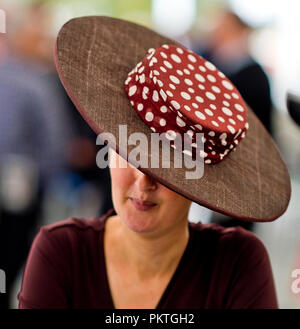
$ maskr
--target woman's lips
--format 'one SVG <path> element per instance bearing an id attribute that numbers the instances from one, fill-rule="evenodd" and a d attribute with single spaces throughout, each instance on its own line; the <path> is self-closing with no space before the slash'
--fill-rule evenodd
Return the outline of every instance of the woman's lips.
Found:
<path id="1" fill-rule="evenodd" d="M 138 199 L 132 198 L 130 198 L 130 199 L 132 203 L 135 208 L 142 211 L 146 211 L 151 209 L 156 206 L 156 204 L 152 202 L 148 201 L 142 201 Z"/>

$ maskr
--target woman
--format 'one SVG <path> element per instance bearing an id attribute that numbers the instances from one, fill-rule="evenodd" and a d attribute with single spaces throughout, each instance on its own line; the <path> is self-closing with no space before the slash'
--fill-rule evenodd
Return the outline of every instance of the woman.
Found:
<path id="1" fill-rule="evenodd" d="M 226 229 L 216 225 L 189 224 L 187 218 L 191 200 L 215 210 L 247 221 L 272 221 L 286 210 L 290 195 L 290 183 L 286 168 L 272 140 L 231 83 L 215 66 L 188 50 L 149 30 L 131 23 L 106 17 L 88 17 L 71 20 L 62 29 L 56 42 L 56 64 L 61 79 L 70 97 L 80 112 L 97 133 L 108 132 L 105 138 L 111 148 L 110 167 L 114 208 L 100 218 L 86 220 L 73 218 L 41 228 L 32 246 L 27 262 L 19 296 L 20 308 L 260 308 L 277 308 L 277 302 L 270 262 L 263 244 L 252 234 L 239 227 Z M 151 143 L 152 132 L 166 133 L 164 141 L 170 141 L 169 149 L 173 156 L 167 166 L 147 166 L 132 156 L 133 146 L 123 142 L 119 127 L 127 124 L 128 134 L 139 132 L 145 136 L 143 145 L 139 147 L 141 159 L 168 161 L 162 152 L 149 152 L 145 142 Z M 186 171 L 194 159 L 204 166 L 203 176 L 199 178 L 186 178 Z M 190 161 L 177 168 L 174 161 L 183 155 Z M 183 150 L 179 148 L 177 136 L 188 138 Z M 202 133 L 203 149 L 197 137 L 198 132 Z M 119 145 L 115 143 L 114 136 L 118 137 Z"/>
<path id="2" fill-rule="evenodd" d="M 114 207 L 117 214 L 112 216 L 106 215 L 102 219 L 86 220 L 73 219 L 53 224 L 43 228 L 36 239 L 28 260 L 19 299 L 21 308 L 175 308 L 277 308 L 277 303 L 271 268 L 267 253 L 261 242 L 252 234 L 241 228 L 225 229 L 215 225 L 188 225 L 188 213 L 191 201 L 168 189 L 132 166 L 123 167 L 125 161 L 114 153 L 122 165 L 111 169 L 112 194 Z"/>

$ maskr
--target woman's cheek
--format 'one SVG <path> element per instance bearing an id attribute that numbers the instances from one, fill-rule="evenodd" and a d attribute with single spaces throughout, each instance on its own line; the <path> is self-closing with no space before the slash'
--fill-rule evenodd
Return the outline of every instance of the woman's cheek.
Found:
<path id="1" fill-rule="evenodd" d="M 119 195 L 123 195 L 123 197 L 129 196 L 128 194 L 130 191 L 131 182 L 130 177 L 128 170 L 129 169 L 123 168 L 113 168 L 115 169 L 111 169 L 111 173 L 112 187 L 113 191 Z"/>
<path id="2" fill-rule="evenodd" d="M 186 207 L 189 203 L 190 205 L 190 201 L 186 199 L 180 195 L 167 188 L 163 187 L 164 190 L 163 191 L 164 199 L 167 204 L 171 206 L 170 207 L 169 209 L 173 209 L 176 213 L 177 210 L 175 209 L 181 209 L 182 207 Z"/>
<path id="3" fill-rule="evenodd" d="M 167 200 L 172 201 L 170 202 L 175 202 L 180 200 L 180 198 L 178 194 L 167 188 L 162 185 L 161 185 L 163 196 L 164 194 L 164 199 Z"/>

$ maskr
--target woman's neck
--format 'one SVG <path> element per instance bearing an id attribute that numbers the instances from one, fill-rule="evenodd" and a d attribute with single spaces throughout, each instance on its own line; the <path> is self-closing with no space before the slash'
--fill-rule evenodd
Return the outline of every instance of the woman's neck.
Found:
<path id="1" fill-rule="evenodd" d="M 162 234 L 143 234 L 134 232 L 127 227 L 118 216 L 113 216 L 107 223 L 106 229 L 108 242 L 106 245 L 113 246 L 114 251 L 112 255 L 115 261 L 134 270 L 139 278 L 143 280 L 150 278 L 163 276 L 174 270 L 177 266 L 183 254 L 188 242 L 189 237 L 188 222 L 186 217 L 170 229 Z"/>

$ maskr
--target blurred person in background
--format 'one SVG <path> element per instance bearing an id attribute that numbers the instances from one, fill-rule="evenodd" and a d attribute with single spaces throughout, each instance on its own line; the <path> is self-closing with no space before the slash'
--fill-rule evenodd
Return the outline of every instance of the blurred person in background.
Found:
<path id="1" fill-rule="evenodd" d="M 245 101 L 253 110 L 270 134 L 272 133 L 271 127 L 272 117 L 272 103 L 271 99 L 270 86 L 267 75 L 259 63 L 251 56 L 249 48 L 249 38 L 254 28 L 244 21 L 235 13 L 229 9 L 225 9 L 218 15 L 218 21 L 208 35 L 206 42 L 199 46 L 196 52 L 216 65 L 235 85 L 243 97 Z M 248 223 L 231 219 L 216 213 L 212 215 L 212 221 L 219 223 L 224 226 L 233 226 L 240 225 L 249 230 L 253 230 L 255 223 Z"/>
<path id="2" fill-rule="evenodd" d="M 53 39 L 51 33 L 53 15 L 40 1 L 24 7 L 17 6 L 18 11 L 12 9 L 7 12 L 8 31 L 0 40 L 0 174 L 0 268 L 6 272 L 6 294 L 0 294 L 0 308 L 9 308 L 11 302 L 13 285 L 27 256 L 34 234 L 47 216 L 45 206 L 48 199 L 54 200 L 51 205 L 51 221 L 55 221 L 66 215 L 95 215 L 112 208 L 109 174 L 108 170 L 99 170 L 96 166 L 95 159 L 97 150 L 96 145 L 96 135 L 76 112 L 72 103 L 66 94 L 57 76 L 53 61 Z M 62 214 L 58 210 L 61 203 L 68 211 Z M 101 193 L 105 189 L 109 193 Z"/>
<path id="3" fill-rule="evenodd" d="M 96 145 L 96 141 L 97 135 L 82 118 L 67 95 L 55 71 L 48 77 L 56 91 L 57 95 L 63 102 L 64 106 L 64 110 L 71 122 L 71 136 L 69 140 L 66 155 L 66 169 L 52 181 L 52 183 L 48 190 L 47 199 L 50 200 L 48 208 L 52 208 L 53 202 L 61 204 L 60 216 L 73 216 L 89 217 L 98 215 L 109 210 L 112 206 L 111 191 L 109 171 L 107 168 L 103 169 L 98 168 L 95 160 L 97 153 L 101 147 Z M 49 213 L 48 217 L 53 217 L 50 213 L 52 209 L 49 209 Z M 57 218 L 57 214 L 53 215 Z"/>
<path id="4" fill-rule="evenodd" d="M 261 66 L 252 56 L 249 49 L 249 38 L 254 29 L 239 16 L 228 9 L 220 14 L 219 19 L 215 26 L 208 35 L 207 41 L 197 52 L 205 58 L 211 61 L 223 71 L 236 86 L 248 105 L 250 106 L 269 132 L 271 133 L 272 102 L 270 92 L 270 87 L 267 75 Z"/>
<path id="5" fill-rule="evenodd" d="M 23 263 L 26 258 L 34 231 L 42 215 L 41 210 L 45 188 L 52 177 L 64 167 L 65 143 L 68 137 L 66 119 L 62 110 L 62 104 L 47 83 L 46 74 L 49 69 L 49 59 L 51 55 L 50 41 L 47 35 L 46 20 L 47 16 L 37 5 L 23 10 L 7 12 L 8 29 L 6 34 L 2 35 L 1 41 L 0 80 L 0 191 L 0 267 L 6 272 L 6 294 L 0 294 L 1 308 L 9 308 L 12 286 Z"/>

